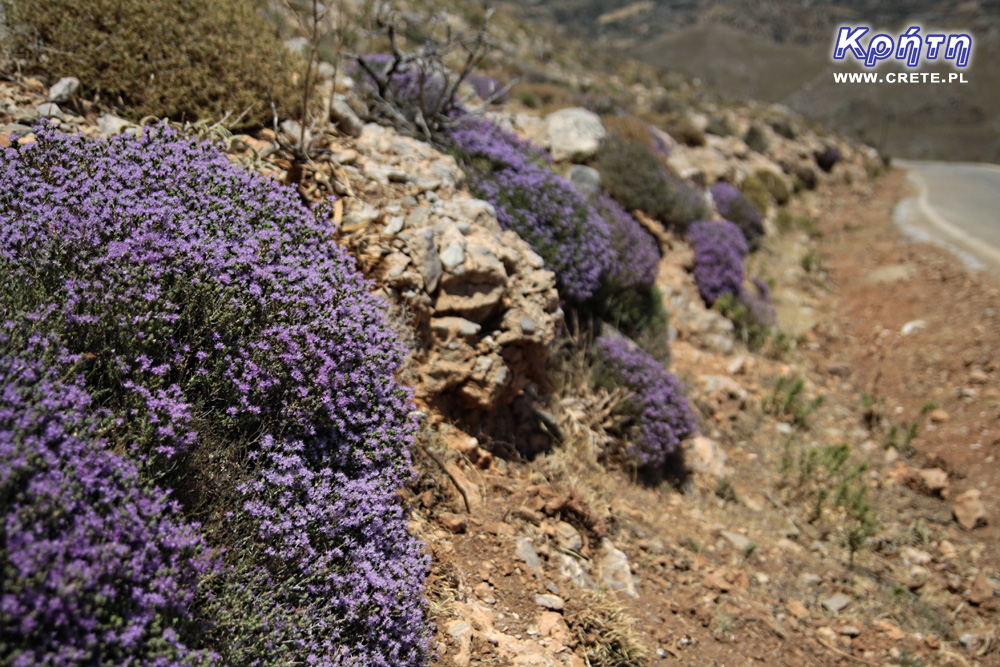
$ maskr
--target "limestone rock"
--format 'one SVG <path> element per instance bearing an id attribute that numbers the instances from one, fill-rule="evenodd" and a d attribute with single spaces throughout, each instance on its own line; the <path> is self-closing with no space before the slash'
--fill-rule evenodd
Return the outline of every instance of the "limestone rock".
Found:
<path id="1" fill-rule="evenodd" d="M 333 100 L 330 110 L 330 118 L 344 134 L 355 138 L 360 137 L 364 128 L 364 124 L 350 106 L 343 95 L 336 95 Z"/>
<path id="2" fill-rule="evenodd" d="M 601 545 L 603 555 L 599 561 L 599 565 L 602 579 L 608 586 L 614 590 L 622 592 L 633 597 L 638 597 L 636 582 L 630 568 L 628 557 L 625 553 L 615 547 L 609 539 L 603 539 Z"/>
<path id="3" fill-rule="evenodd" d="M 716 441 L 704 436 L 697 436 L 682 443 L 684 448 L 685 460 L 691 467 L 694 472 L 716 478 L 725 477 L 727 470 L 727 454 Z"/>
<path id="4" fill-rule="evenodd" d="M 930 468 L 928 469 L 922 469 L 917 472 L 922 490 L 930 495 L 943 496 L 946 494 L 948 483 L 948 476 L 947 472 L 940 468 Z"/>
<path id="5" fill-rule="evenodd" d="M 535 595 L 535 602 L 540 606 L 553 611 L 559 611 L 563 610 L 565 603 L 562 598 L 553 594 L 548 593 L 544 594 Z"/>
<path id="6" fill-rule="evenodd" d="M 529 538 L 521 537 L 517 537 L 515 545 L 515 554 L 532 570 L 541 575 L 541 561 L 536 550 L 532 542 Z"/>
<path id="7" fill-rule="evenodd" d="M 548 115 L 546 119 L 551 154 L 553 159 L 557 161 L 569 160 L 574 161 L 584 161 L 595 155 L 601 142 L 606 137 L 606 131 L 598 115 L 584 108 L 574 107 L 559 110 Z"/>
<path id="8" fill-rule="evenodd" d="M 79 87 L 80 81 L 74 77 L 62 77 L 54 85 L 50 87 L 48 94 L 48 101 L 54 103 L 63 103 L 69 100 Z"/>
<path id="9" fill-rule="evenodd" d="M 592 167 L 575 164 L 571 166 L 569 173 L 569 180 L 580 192 L 587 195 L 596 194 L 601 191 L 601 180 L 599 172 Z"/>
<path id="10" fill-rule="evenodd" d="M 119 117 L 109 114 L 103 114 L 98 120 L 98 128 L 102 134 L 111 135 L 115 135 L 119 134 L 132 124 L 128 121 Z"/>
<path id="11" fill-rule="evenodd" d="M 976 489 L 970 489 L 955 497 L 953 504 L 953 512 L 956 519 L 961 526 L 967 530 L 972 530 L 987 523 L 986 511 L 981 499 L 981 492 Z"/>
<path id="12" fill-rule="evenodd" d="M 564 521 L 558 521 L 554 527 L 554 536 L 557 543 L 561 548 L 572 551 L 579 552 L 583 545 L 582 537 L 575 527 Z"/>
<path id="13" fill-rule="evenodd" d="M 823 600 L 821 604 L 824 608 L 833 613 L 839 612 L 848 606 L 853 600 L 848 596 L 842 593 L 840 593 Z"/>

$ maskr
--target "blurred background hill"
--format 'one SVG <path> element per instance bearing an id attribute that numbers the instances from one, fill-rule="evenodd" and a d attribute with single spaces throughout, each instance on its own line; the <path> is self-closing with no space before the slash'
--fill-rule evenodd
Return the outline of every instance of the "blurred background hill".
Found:
<path id="1" fill-rule="evenodd" d="M 734 99 L 749 98 L 782 103 L 812 119 L 867 142 L 896 157 L 1000 162 L 1000 3 L 996 0 L 914 0 L 906 2 L 795 0 L 639 0 L 507 0 L 507 8 L 535 21 L 554 23 L 600 47 L 690 76 Z M 837 26 L 866 24 L 900 33 L 912 25 L 971 32 L 975 41 L 972 65 L 966 71 L 967 84 L 835 84 L 832 72 L 851 71 L 852 65 L 831 62 L 832 41 Z M 949 64 L 936 70 L 954 71 Z M 888 63 L 882 71 L 893 71 Z"/>

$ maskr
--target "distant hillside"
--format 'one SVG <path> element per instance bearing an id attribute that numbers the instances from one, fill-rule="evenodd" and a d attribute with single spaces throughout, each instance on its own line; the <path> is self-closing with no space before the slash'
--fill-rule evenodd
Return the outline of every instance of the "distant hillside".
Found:
<path id="1" fill-rule="evenodd" d="M 896 156 L 1000 162 L 1000 0 L 912 0 L 896 3 L 861 0 L 838 2 L 801 0 L 739 1 L 702 0 L 511 0 L 521 15 L 539 21 L 554 22 L 601 45 L 695 78 L 727 95 L 784 103 L 812 118 L 871 143 Z M 833 64 L 829 57 L 836 25 L 861 23 L 901 30 L 914 23 L 929 27 L 969 29 L 976 41 L 973 65 L 966 71 L 966 85 L 834 84 L 832 72 L 851 71 L 849 65 Z"/>

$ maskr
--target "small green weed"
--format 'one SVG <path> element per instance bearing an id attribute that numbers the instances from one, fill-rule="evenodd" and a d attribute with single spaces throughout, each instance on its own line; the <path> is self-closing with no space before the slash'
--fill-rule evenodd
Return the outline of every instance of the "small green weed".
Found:
<path id="1" fill-rule="evenodd" d="M 862 550 L 878 529 L 878 518 L 868 497 L 869 488 L 864 476 L 869 467 L 864 463 L 851 463 L 851 449 L 847 443 L 834 444 L 821 449 L 809 448 L 799 453 L 797 459 L 792 451 L 792 441 L 785 443 L 785 452 L 781 460 L 781 467 L 787 490 L 786 496 L 789 501 L 796 501 L 808 506 L 807 521 L 811 524 L 827 520 L 838 526 L 843 546 L 848 549 L 852 568 L 856 553 Z M 798 471 L 797 480 L 792 484 L 788 480 L 797 465 Z"/>
<path id="2" fill-rule="evenodd" d="M 764 411 L 779 417 L 791 417 L 794 424 L 798 427 L 804 429 L 808 428 L 809 417 L 824 403 L 824 396 L 820 395 L 808 401 L 804 395 L 805 383 L 804 379 L 798 376 L 780 376 L 771 395 L 764 400 L 763 405 Z"/>

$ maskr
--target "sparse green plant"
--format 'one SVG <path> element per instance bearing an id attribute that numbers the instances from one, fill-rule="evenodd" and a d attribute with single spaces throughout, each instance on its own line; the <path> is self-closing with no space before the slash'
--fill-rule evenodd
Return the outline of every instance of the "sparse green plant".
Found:
<path id="1" fill-rule="evenodd" d="M 743 558 L 744 562 L 747 561 L 755 555 L 759 551 L 759 547 L 756 543 L 751 541 L 743 549 Z"/>
<path id="2" fill-rule="evenodd" d="M 865 547 L 878 528 L 878 518 L 868 497 L 869 489 L 863 475 L 868 469 L 865 463 L 851 464 L 851 447 L 846 443 L 834 444 L 820 449 L 811 446 L 798 454 L 798 478 L 793 485 L 788 482 L 788 474 L 793 467 L 795 458 L 789 440 L 786 444 L 781 466 L 789 500 L 803 502 L 808 508 L 807 521 L 812 524 L 830 518 L 835 525 L 839 523 L 842 544 L 849 551 L 849 564 L 853 569 L 855 555 Z"/>
<path id="3" fill-rule="evenodd" d="M 730 480 L 726 477 L 722 477 L 717 481 L 714 493 L 723 503 L 736 502 L 737 498 L 735 490 Z"/>
<path id="4" fill-rule="evenodd" d="M 923 518 L 918 518 L 917 520 L 907 525 L 905 537 L 906 542 L 914 546 L 920 546 L 926 544 L 930 541 L 932 536 L 929 528 Z"/>
<path id="5" fill-rule="evenodd" d="M 910 653 L 908 649 L 902 648 L 899 657 L 893 659 L 892 664 L 902 667 L 921 667 L 923 661 L 917 656 Z"/>
<path id="6" fill-rule="evenodd" d="M 716 611 L 716 636 L 723 636 L 731 633 L 735 626 L 735 621 L 733 617 L 720 611 Z"/>
<path id="7" fill-rule="evenodd" d="M 905 457 L 912 457 L 916 451 L 912 444 L 918 435 L 924 420 L 929 413 L 937 408 L 938 404 L 933 401 L 927 401 L 922 405 L 918 415 L 913 421 L 896 423 L 889 421 L 885 414 L 885 398 L 862 394 L 862 405 L 865 409 L 864 420 L 866 425 L 871 431 L 882 430 L 884 435 L 884 448 L 896 450 Z"/>
<path id="8" fill-rule="evenodd" d="M 807 273 L 818 273 L 822 271 L 822 258 L 818 250 L 814 249 L 810 249 L 800 260 L 800 264 Z"/>
<path id="9" fill-rule="evenodd" d="M 780 376 L 771 395 L 764 400 L 763 405 L 765 412 L 781 417 L 791 417 L 794 424 L 803 429 L 808 428 L 809 417 L 824 403 L 824 396 L 820 395 L 806 401 L 804 395 L 805 383 L 804 379 L 798 376 Z"/>
<path id="10" fill-rule="evenodd" d="M 818 229 L 814 220 L 806 215 L 793 215 L 787 208 L 783 208 L 778 211 L 775 221 L 779 231 L 784 234 L 794 230 L 804 231 L 811 238 L 819 238 L 823 235 Z"/>

